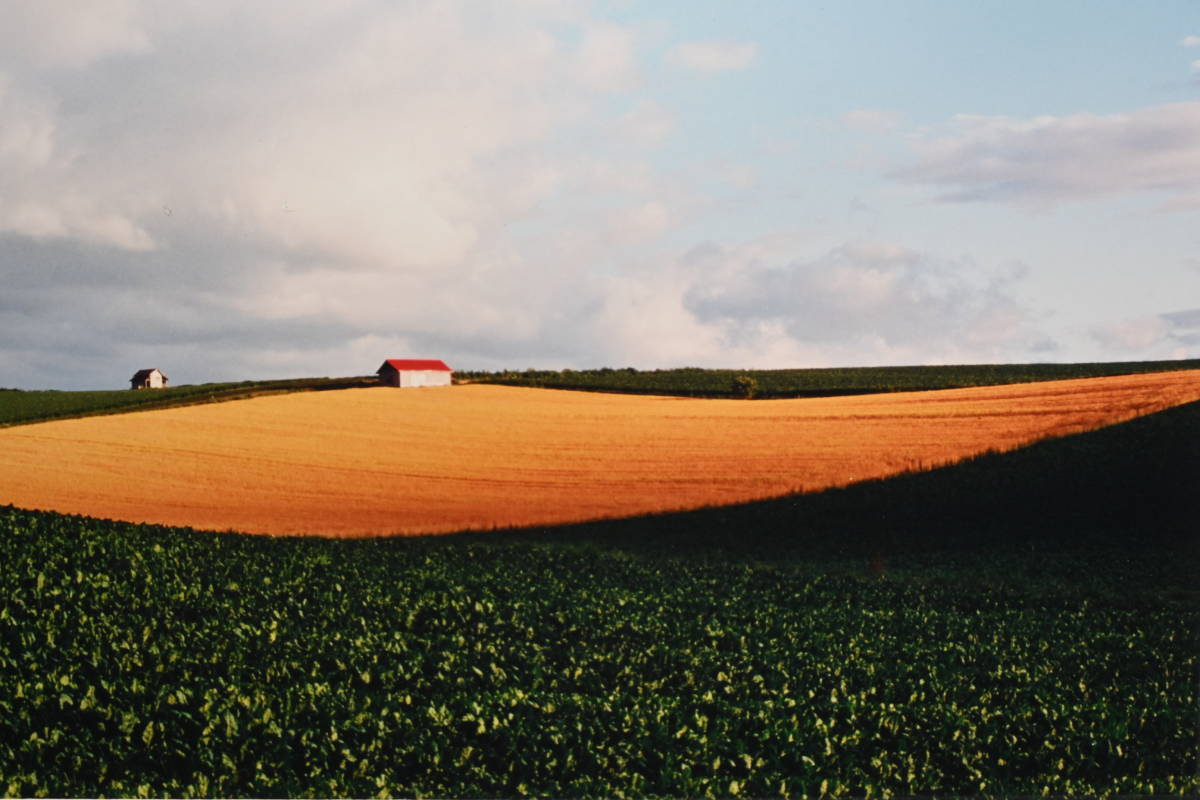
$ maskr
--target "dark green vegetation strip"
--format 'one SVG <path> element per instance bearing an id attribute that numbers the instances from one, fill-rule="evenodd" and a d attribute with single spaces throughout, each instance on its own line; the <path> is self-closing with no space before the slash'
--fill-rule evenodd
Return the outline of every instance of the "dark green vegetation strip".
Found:
<path id="1" fill-rule="evenodd" d="M 456 372 L 455 381 L 623 393 L 713 397 L 816 397 L 1002 384 L 1200 368 L 1200 360 L 1011 365 L 979 365 L 779 370 L 727 370 L 688 368 L 648 371 L 606 368 L 580 371 Z M 289 392 L 378 386 L 375 376 L 341 378 L 314 378 L 187 385 L 160 390 L 69 391 L 0 389 L 0 427 L 47 420 L 136 411 L 238 399 Z"/>
<path id="2" fill-rule="evenodd" d="M 630 368 L 616 369 L 545 371 L 467 372 L 455 373 L 458 379 L 485 383 L 610 392 L 717 397 L 746 396 L 747 386 L 736 382 L 743 376 L 752 379 L 751 395 L 761 397 L 827 396 L 967 387 L 1200 368 L 1200 359 L 1179 361 L 927 366 L 771 370 L 734 370 L 689 368 L 643 371 Z"/>
<path id="3" fill-rule="evenodd" d="M 238 399 L 289 392 L 351 388 L 379 385 L 375 377 L 350 378 L 315 378 L 188 385 L 151 390 L 73 391 L 0 389 L 0 427 L 37 421 L 162 408 Z"/>
<path id="4" fill-rule="evenodd" d="M 840 794 L 1194 794 L 1198 656 L 1197 545 L 1200 403 L 1112 427 L 929 473 L 827 493 L 735 508 L 552 529 L 408 540 L 339 541 L 254 538 L 0 509 L 0 789 L 14 795 L 329 796 L 756 796 Z"/>

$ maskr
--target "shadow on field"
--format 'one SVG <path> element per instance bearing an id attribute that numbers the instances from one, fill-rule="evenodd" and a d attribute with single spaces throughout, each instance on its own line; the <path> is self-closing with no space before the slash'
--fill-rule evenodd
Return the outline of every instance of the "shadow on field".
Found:
<path id="1" fill-rule="evenodd" d="M 995 549 L 1029 551 L 1101 547 L 1171 549 L 1196 557 L 1200 550 L 1200 405 L 1193 403 L 1091 432 L 1041 442 L 1006 454 L 987 454 L 960 464 L 808 495 L 796 495 L 732 506 L 587 523 L 482 534 L 485 538 L 561 542 L 649 554 L 735 560 L 768 560 L 821 557 L 866 558 L 874 571 L 882 571 L 890 558 L 928 551 Z M 449 538 L 475 538 L 476 533 Z"/>

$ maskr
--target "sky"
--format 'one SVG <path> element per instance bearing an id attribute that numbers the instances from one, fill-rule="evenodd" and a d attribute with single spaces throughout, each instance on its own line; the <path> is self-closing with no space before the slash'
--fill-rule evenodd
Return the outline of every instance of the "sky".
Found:
<path id="1" fill-rule="evenodd" d="M 160 367 L 174 383 L 371 374 L 385 358 L 442 358 L 456 369 L 635 367 L 778 368 L 956 363 L 1111 361 L 1200 357 L 1200 6 L 1190 0 L 811 2 L 579 1 L 215 0 L 8 0 L 0 33 L 0 388 L 122 389 L 137 368 Z"/>

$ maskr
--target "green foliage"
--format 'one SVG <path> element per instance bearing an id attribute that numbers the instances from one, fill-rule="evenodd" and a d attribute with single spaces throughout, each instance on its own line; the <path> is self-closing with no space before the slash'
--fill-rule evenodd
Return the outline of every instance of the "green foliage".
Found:
<path id="1" fill-rule="evenodd" d="M 1186 534 L 1197 501 L 1175 496 L 1196 480 L 1200 404 L 1104 430 L 923 475 L 770 504 L 543 530 L 373 541 L 277 539 L 139 526 L 0 507 L 0 788 L 22 796 L 626 796 L 1190 794 L 1200 791 L 1194 770 L 1200 617 L 1194 581 L 1200 562 Z M 963 498 L 980 485 L 993 495 L 980 509 Z M 1070 487 L 1094 489 L 1044 502 Z"/>
<path id="2" fill-rule="evenodd" d="M 65 391 L 46 390 L 30 391 L 8 390 L 0 391 L 0 427 L 44 420 L 124 412 L 247 398 L 266 394 L 375 386 L 379 382 L 373 377 L 352 378 L 313 378 L 186 385 L 153 390 Z"/>
<path id="3" fill-rule="evenodd" d="M 735 377 L 732 383 L 732 390 L 734 395 L 747 399 L 751 399 L 759 393 L 760 389 L 758 381 L 752 376 L 743 374 Z"/>
<path id="4" fill-rule="evenodd" d="M 589 370 L 526 370 L 522 372 L 459 372 L 455 378 L 466 381 L 595 391 L 713 397 L 745 396 L 735 380 L 742 376 L 753 378 L 761 388 L 757 395 L 765 397 L 807 397 L 951 388 L 1200 368 L 1200 359 L 1172 361 L 1057 364 L 1024 364 L 924 366 L 764 370 L 738 370 L 687 368 L 646 371 L 604 368 Z"/>

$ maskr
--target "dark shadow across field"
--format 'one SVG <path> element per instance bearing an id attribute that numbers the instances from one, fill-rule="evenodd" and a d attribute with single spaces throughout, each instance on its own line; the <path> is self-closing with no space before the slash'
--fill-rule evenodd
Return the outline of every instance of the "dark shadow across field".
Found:
<path id="1" fill-rule="evenodd" d="M 560 527 L 412 538 L 347 540 L 230 535 L 0 508 L 0 742 L 0 773 L 11 796 L 363 797 L 376 795 L 456 797 L 730 796 L 734 780 L 747 796 L 890 795 L 1196 795 L 1195 740 L 1200 402 L 1115 426 L 937 470 L 818 494 L 716 509 Z"/>
<path id="2" fill-rule="evenodd" d="M 931 551 L 1013 550 L 1029 551 L 1103 547 L 1166 547 L 1200 555 L 1200 403 L 1194 403 L 1091 432 L 1042 442 L 1006 454 L 988 454 L 951 466 L 809 495 L 796 495 L 726 507 L 552 527 L 456 536 L 451 539 L 483 537 L 583 544 L 647 554 L 762 561 L 838 557 L 871 559 L 879 568 L 896 559 Z"/>

